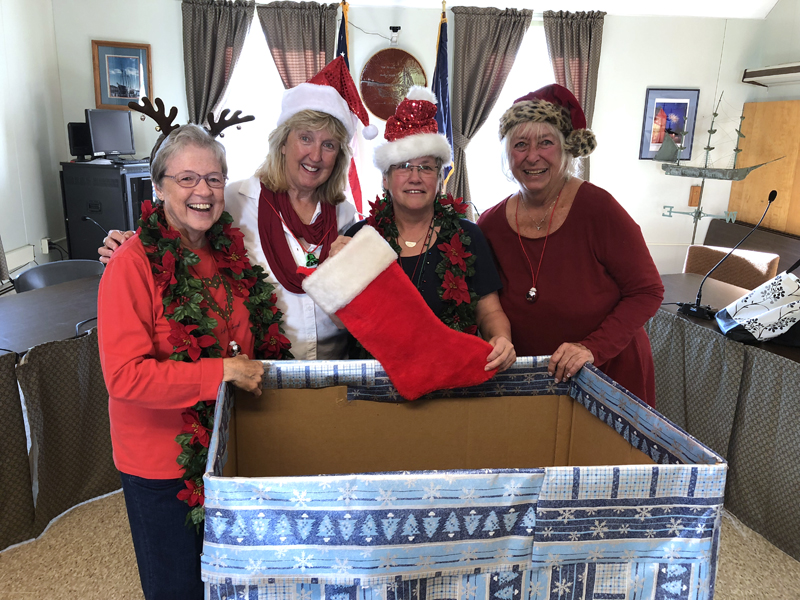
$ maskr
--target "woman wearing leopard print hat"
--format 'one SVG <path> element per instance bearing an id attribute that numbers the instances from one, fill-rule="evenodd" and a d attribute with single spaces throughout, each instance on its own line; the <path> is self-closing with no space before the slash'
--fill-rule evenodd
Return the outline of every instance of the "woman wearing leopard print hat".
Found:
<path id="1" fill-rule="evenodd" d="M 663 300 L 663 286 L 639 228 L 621 205 L 607 192 L 570 174 L 575 159 L 589 155 L 596 147 L 595 135 L 586 128 L 586 118 L 575 96 L 565 88 L 554 83 L 518 99 L 501 117 L 499 135 L 505 142 L 504 159 L 511 177 L 519 184 L 519 191 L 484 213 L 478 222 L 493 252 L 503 282 L 499 300 L 512 325 L 512 340 L 518 355 L 552 355 L 548 370 L 558 382 L 571 378 L 585 364 L 590 362 L 653 407 L 655 403 L 654 367 L 650 344 L 643 326 L 655 313 Z"/>

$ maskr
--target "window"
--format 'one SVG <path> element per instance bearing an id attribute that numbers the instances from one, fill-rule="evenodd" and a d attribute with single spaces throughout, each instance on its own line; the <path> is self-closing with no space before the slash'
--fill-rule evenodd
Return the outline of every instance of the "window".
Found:
<path id="1" fill-rule="evenodd" d="M 231 128 L 224 133 L 225 137 L 220 140 L 226 148 L 230 181 L 251 177 L 267 155 L 269 134 L 275 127 L 280 112 L 282 95 L 284 88 L 260 25 L 259 20 L 255 18 L 245 42 L 242 53 L 232 75 L 223 105 L 232 111 L 241 110 L 243 115 L 255 115 L 255 121 L 243 124 L 241 131 Z"/>
<path id="2" fill-rule="evenodd" d="M 543 23 L 534 21 L 526 33 L 513 66 L 499 97 L 490 115 L 467 147 L 466 154 L 471 198 L 478 212 L 482 213 L 519 189 L 515 182 L 507 180 L 503 172 L 502 161 L 502 144 L 498 139 L 498 130 L 500 118 L 516 99 L 547 84 L 553 83 L 554 79 L 546 44 Z"/>

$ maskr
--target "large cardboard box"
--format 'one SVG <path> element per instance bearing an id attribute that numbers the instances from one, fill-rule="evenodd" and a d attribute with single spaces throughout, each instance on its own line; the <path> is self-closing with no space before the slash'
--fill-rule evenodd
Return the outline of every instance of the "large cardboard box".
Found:
<path id="1" fill-rule="evenodd" d="M 723 459 L 590 366 L 568 383 L 555 384 L 546 374 L 546 359 L 526 358 L 493 380 L 473 388 L 448 391 L 410 403 L 402 402 L 377 362 L 365 361 L 268 363 L 269 379 L 278 389 L 265 390 L 261 397 L 221 390 L 205 479 L 206 515 L 203 568 L 207 597 L 285 600 L 461 600 L 619 599 L 700 600 L 713 598 L 722 503 L 727 465 Z"/>

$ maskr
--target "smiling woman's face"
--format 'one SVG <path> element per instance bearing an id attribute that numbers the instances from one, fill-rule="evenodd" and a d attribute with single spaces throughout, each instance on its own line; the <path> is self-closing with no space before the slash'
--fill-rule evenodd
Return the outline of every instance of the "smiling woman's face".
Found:
<path id="1" fill-rule="evenodd" d="M 333 134 L 326 129 L 315 131 L 306 131 L 293 129 L 289 134 L 285 143 L 281 150 L 285 158 L 285 173 L 286 179 L 291 189 L 306 193 L 312 192 L 327 181 L 333 171 L 340 148 L 340 143 Z"/>
<path id="2" fill-rule="evenodd" d="M 161 186 L 155 186 L 158 197 L 163 201 L 165 213 L 168 224 L 179 231 L 185 243 L 190 247 L 203 246 L 206 231 L 219 219 L 224 209 L 224 188 L 210 188 L 205 180 L 200 180 L 194 188 L 183 188 L 170 178 L 165 176 Z M 215 172 L 222 172 L 221 166 L 211 150 L 192 145 L 188 145 L 169 160 L 166 170 L 166 176 L 172 176 L 185 171 L 191 171 L 202 176 Z"/>
<path id="3" fill-rule="evenodd" d="M 433 156 L 427 156 L 407 161 L 407 164 L 420 166 L 424 165 L 432 168 L 432 171 L 426 172 L 415 168 L 398 170 L 395 166 L 390 167 L 388 173 L 384 176 L 383 183 L 384 187 L 390 192 L 393 202 L 405 209 L 411 211 L 416 211 L 432 206 L 439 186 L 439 169 Z"/>

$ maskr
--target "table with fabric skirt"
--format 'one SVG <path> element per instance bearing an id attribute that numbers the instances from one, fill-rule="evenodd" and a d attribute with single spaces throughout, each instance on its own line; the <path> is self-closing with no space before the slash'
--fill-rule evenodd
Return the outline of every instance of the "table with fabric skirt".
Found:
<path id="1" fill-rule="evenodd" d="M 730 469 L 724 505 L 744 523 L 794 558 L 800 560 L 800 439 L 800 349 L 766 343 L 750 346 L 728 339 L 721 334 L 715 322 L 677 315 L 675 305 L 665 305 L 646 325 L 655 360 L 657 410 L 728 460 Z M 703 276 L 691 274 L 662 275 L 665 288 L 665 302 L 693 301 Z M 720 309 L 744 295 L 747 290 L 708 278 L 703 288 L 703 302 Z"/>

